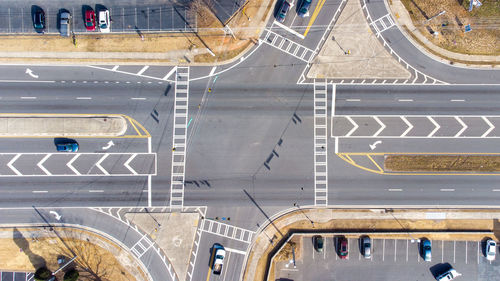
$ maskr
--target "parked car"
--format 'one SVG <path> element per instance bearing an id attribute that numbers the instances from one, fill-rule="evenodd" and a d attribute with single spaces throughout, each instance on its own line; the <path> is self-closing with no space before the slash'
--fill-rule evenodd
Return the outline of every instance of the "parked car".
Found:
<path id="1" fill-rule="evenodd" d="M 60 13 L 60 32 L 61 36 L 68 37 L 70 34 L 70 26 L 71 15 L 69 12 L 65 11 L 64 11 Z"/>
<path id="2" fill-rule="evenodd" d="M 276 13 L 276 18 L 278 22 L 283 23 L 285 20 L 287 14 L 291 6 L 291 4 L 285 0 L 283 0 L 283 1 L 277 14 Z"/>
<path id="3" fill-rule="evenodd" d="M 451 268 L 450 269 L 436 277 L 436 280 L 439 281 L 450 281 L 459 276 L 461 276 L 462 275 L 455 270 L 456 269 Z"/>
<path id="4" fill-rule="evenodd" d="M 215 255 L 213 264 L 212 268 L 213 270 L 213 274 L 218 275 L 220 275 L 222 271 L 224 258 L 225 258 L 226 252 L 223 246 L 219 244 L 214 244 L 213 249 L 215 253 L 213 254 Z"/>
<path id="5" fill-rule="evenodd" d="M 366 236 L 362 238 L 362 248 L 361 246 L 363 256 L 367 259 L 371 258 L 371 238 L 367 236 Z"/>
<path id="6" fill-rule="evenodd" d="M 495 260 L 496 256 L 496 249 L 497 245 L 495 241 L 491 239 L 488 239 L 486 242 L 486 250 L 485 248 L 486 259 L 491 261 Z"/>
<path id="7" fill-rule="evenodd" d="M 431 261 L 431 241 L 427 239 L 423 239 L 421 243 L 422 247 L 422 254 L 424 261 Z"/>
<path id="8" fill-rule="evenodd" d="M 322 252 L 324 247 L 324 240 L 322 236 L 318 235 L 314 236 L 313 237 L 313 243 L 314 247 L 317 252 Z"/>
<path id="9" fill-rule="evenodd" d="M 87 9 L 85 12 L 85 18 L 84 22 L 86 30 L 90 31 L 94 31 L 96 27 L 96 23 L 95 14 L 93 10 L 91 9 Z"/>
<path id="10" fill-rule="evenodd" d="M 301 17 L 305 17 L 309 16 L 309 11 L 312 1 L 313 0 L 302 0 L 300 3 L 300 4 L 297 11 L 297 15 Z"/>
<path id="11" fill-rule="evenodd" d="M 338 238 L 338 255 L 339 255 L 341 259 L 348 259 L 348 239 L 342 236 Z"/>
<path id="12" fill-rule="evenodd" d="M 62 152 L 76 152 L 79 150 L 79 146 L 78 143 L 74 142 L 69 143 L 69 142 L 67 143 L 61 143 L 56 145 L 57 151 Z"/>
<path id="13" fill-rule="evenodd" d="M 100 32 L 105 33 L 109 33 L 110 31 L 110 23 L 109 10 L 105 9 L 104 10 L 100 10 L 98 15 L 99 25 Z"/>
<path id="14" fill-rule="evenodd" d="M 37 8 L 33 14 L 33 21 L 34 29 L 39 33 L 44 33 L 45 29 L 45 14 L 42 8 Z"/>

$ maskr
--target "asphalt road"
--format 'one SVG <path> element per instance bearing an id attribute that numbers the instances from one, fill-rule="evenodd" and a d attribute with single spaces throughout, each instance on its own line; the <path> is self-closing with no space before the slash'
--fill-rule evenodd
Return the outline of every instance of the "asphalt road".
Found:
<path id="1" fill-rule="evenodd" d="M 279 211 L 314 204 L 314 161 L 313 146 L 314 122 L 313 84 L 296 84 L 308 61 L 269 42 L 263 42 L 241 60 L 214 69 L 210 67 L 191 67 L 188 139 L 184 201 L 184 206 L 208 206 L 207 218 L 240 228 L 251 233 Z M 0 95 L 4 113 L 74 113 L 125 114 L 140 122 L 150 132 L 152 152 L 156 153 L 158 170 L 151 183 L 150 194 L 146 176 L 30 177 L 1 177 L 0 205 L 9 215 L 3 217 L 2 222 L 33 222 L 34 213 L 7 210 L 14 207 L 45 207 L 63 212 L 68 223 L 78 223 L 99 228 L 112 227 L 116 222 L 100 218 L 106 214 L 92 214 L 93 222 L 81 217 L 73 210 L 59 207 L 154 206 L 168 206 L 170 193 L 174 92 L 170 74 L 173 67 L 150 67 L 143 71 L 143 66 L 90 67 L 54 66 L 29 66 L 39 78 L 33 78 L 26 73 L 26 66 L 1 66 Z M 395 116 L 393 120 L 381 119 L 388 124 L 386 136 L 375 152 L 496 152 L 496 138 L 471 139 L 451 137 L 463 126 L 454 116 L 468 124 L 463 136 L 477 134 L 489 128 L 466 116 L 490 117 L 498 113 L 497 86 L 489 85 L 431 86 L 371 85 L 338 85 L 334 104 L 330 95 L 328 114 L 336 113 L 328 122 L 341 135 L 353 128 L 347 123 L 336 126 L 335 118 L 340 116 L 363 115 L 367 120 L 354 119 L 363 127 L 356 138 L 338 137 L 338 152 L 370 152 L 378 123 L 372 116 L 386 115 Z M 496 206 L 500 195 L 495 176 L 451 175 L 383 175 L 360 169 L 335 155 L 335 137 L 328 140 L 329 205 L 397 206 L 406 205 L 454 206 L 459 205 Z M 497 84 L 499 72 L 492 70 L 471 70 L 441 64 L 420 53 L 393 28 L 384 32 L 394 50 L 422 72 L 449 83 L 474 84 Z M 215 243 L 221 243 L 232 250 L 222 277 L 226 280 L 238 280 L 248 243 L 223 235 L 213 228 L 207 228 L 201 238 L 192 280 L 210 279 L 208 249 Z M 0 153 L 55 153 L 52 138 L 1 138 Z M 295 33 L 304 34 L 303 20 L 292 17 L 284 24 L 296 33 L 269 23 L 268 29 L 309 49 L 315 49 L 323 36 L 322 30 L 311 30 L 303 41 Z M 412 114 L 417 136 L 428 134 L 434 124 L 426 116 L 453 116 L 452 121 L 438 119 L 444 131 L 435 134 L 444 138 L 401 138 L 396 135 L 406 128 L 395 119 Z M 109 153 L 147 153 L 147 140 L 117 139 Z M 103 153 L 102 147 L 111 139 L 77 139 L 82 145 L 82 152 Z M 319 14 L 316 24 L 327 25 L 340 2 L 326 6 Z M 368 7 L 374 19 L 384 15 L 380 1 L 371 1 Z M 156 280 L 163 280 L 161 265 L 156 264 L 151 268 Z M 118 228 L 107 232 L 120 239 L 129 228 Z M 31 158 L 20 165 L 26 167 L 40 160 Z M 148 255 L 146 263 L 158 263 L 158 259 Z M 422 117 L 428 123 L 416 125 Z M 140 235 L 129 241 L 132 247 Z"/>

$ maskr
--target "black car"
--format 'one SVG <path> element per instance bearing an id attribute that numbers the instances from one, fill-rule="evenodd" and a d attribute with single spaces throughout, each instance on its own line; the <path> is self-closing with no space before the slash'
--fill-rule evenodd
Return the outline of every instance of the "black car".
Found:
<path id="1" fill-rule="evenodd" d="M 313 237 L 313 243 L 314 247 L 317 252 L 322 252 L 324 247 L 324 240 L 322 236 L 318 235 L 314 236 Z"/>
<path id="2" fill-rule="evenodd" d="M 39 33 L 44 33 L 45 27 L 45 14 L 43 10 L 41 9 L 37 9 L 33 14 L 33 23 L 35 30 Z"/>
<path id="3" fill-rule="evenodd" d="M 285 0 L 283 0 L 283 1 L 279 10 L 277 14 L 276 13 L 276 18 L 278 22 L 283 23 L 285 20 L 285 18 L 291 6 L 290 3 Z"/>
<path id="4" fill-rule="evenodd" d="M 312 0 L 302 0 L 297 10 L 297 15 L 301 17 L 304 17 L 309 16 L 309 11 L 311 4 Z"/>

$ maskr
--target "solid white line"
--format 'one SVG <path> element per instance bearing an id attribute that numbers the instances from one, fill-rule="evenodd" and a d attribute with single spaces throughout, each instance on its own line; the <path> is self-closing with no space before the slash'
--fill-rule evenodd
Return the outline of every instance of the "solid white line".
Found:
<path id="1" fill-rule="evenodd" d="M 37 97 L 19 97 L 22 99 L 37 99 Z"/>
<path id="2" fill-rule="evenodd" d="M 140 98 L 134 97 L 136 98 L 131 98 L 131 100 L 146 100 L 146 98 Z"/>
<path id="3" fill-rule="evenodd" d="M 331 116 L 333 117 L 335 114 L 336 98 L 336 84 L 332 84 L 332 101 Z"/>
<path id="4" fill-rule="evenodd" d="M 452 99 L 449 101 L 454 102 L 465 102 L 465 100 L 463 99 Z"/>
<path id="5" fill-rule="evenodd" d="M 452 192 L 456 190 L 454 189 L 440 189 L 440 191 L 445 192 Z"/>
<path id="6" fill-rule="evenodd" d="M 358 102 L 362 100 L 360 99 L 347 99 L 344 101 L 351 102 Z"/>
<path id="7" fill-rule="evenodd" d="M 335 137 L 335 154 L 339 153 L 338 152 L 338 148 L 339 144 L 338 141 L 338 137 Z"/>
<path id="8" fill-rule="evenodd" d="M 148 192 L 148 207 L 152 207 L 152 194 L 151 189 L 152 191 L 151 180 L 152 180 L 151 175 L 148 175 L 148 188 L 147 190 L 143 190 L 143 192 Z"/>
<path id="9" fill-rule="evenodd" d="M 217 67 L 215 65 L 211 70 L 210 74 L 208 75 L 211 76 L 214 74 L 214 73 Z"/>
<path id="10" fill-rule="evenodd" d="M 41 81 L 25 80 L 0 80 L 0 83 L 54 83 L 57 81 Z"/>
<path id="11" fill-rule="evenodd" d="M 496 192 L 500 192 L 500 189 L 494 189 L 491 191 Z"/>
<path id="12" fill-rule="evenodd" d="M 150 67 L 148 66 L 144 66 L 140 71 L 135 74 L 137 75 L 141 75 Z"/>
<path id="13" fill-rule="evenodd" d="M 48 193 L 48 191 L 44 190 L 43 191 L 39 190 L 35 190 L 37 191 L 32 191 L 32 193 Z"/>
<path id="14" fill-rule="evenodd" d="M 388 191 L 390 191 L 399 192 L 403 190 L 401 189 L 388 189 Z"/>
<path id="15" fill-rule="evenodd" d="M 112 69 L 112 71 L 116 71 L 119 67 L 119 65 L 115 65 Z"/>
<path id="16" fill-rule="evenodd" d="M 93 98 L 89 97 L 78 97 L 75 99 L 80 100 L 90 100 Z"/>
<path id="17" fill-rule="evenodd" d="M 239 250 L 231 248 L 225 247 L 224 248 L 226 251 L 239 254 L 246 255 L 246 252 L 244 251 Z"/>
<path id="18" fill-rule="evenodd" d="M 467 260 L 468 248 L 468 244 L 466 239 L 465 244 L 466 244 L 465 253 L 465 262 L 467 265 Z"/>
<path id="19" fill-rule="evenodd" d="M 274 21 L 275 24 L 289 32 L 293 34 L 302 39 L 306 38 L 301 34 L 290 28 L 276 21 Z"/>
<path id="20" fill-rule="evenodd" d="M 101 193 L 105 191 L 102 190 L 89 190 L 89 193 Z"/>
<path id="21" fill-rule="evenodd" d="M 411 99 L 398 99 L 399 102 L 412 102 L 415 100 Z"/>

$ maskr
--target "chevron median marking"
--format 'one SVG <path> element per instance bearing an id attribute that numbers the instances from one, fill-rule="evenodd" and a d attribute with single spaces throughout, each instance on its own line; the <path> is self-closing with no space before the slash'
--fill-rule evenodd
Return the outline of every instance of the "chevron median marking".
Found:
<path id="1" fill-rule="evenodd" d="M 108 152 L 107 154 L 103 155 L 99 161 L 95 164 L 105 175 L 109 175 L 108 171 L 104 169 L 101 165 L 101 163 L 109 156 Z"/>
<path id="2" fill-rule="evenodd" d="M 17 176 L 21 175 L 23 174 L 19 172 L 13 165 L 14 162 L 20 157 L 21 157 L 22 154 L 16 154 L 16 156 L 11 159 L 7 165 L 10 169 L 15 172 Z"/>
<path id="3" fill-rule="evenodd" d="M 132 155 L 124 164 L 125 167 L 135 175 L 139 174 L 133 169 L 133 168 L 129 166 L 130 162 L 137 156 L 137 153 L 136 153 Z"/>
<path id="4" fill-rule="evenodd" d="M 51 153 L 49 154 L 47 154 L 42 160 L 37 163 L 37 165 L 40 169 L 44 171 L 46 175 L 52 175 L 52 173 L 46 169 L 43 165 L 44 162 L 54 154 Z"/>
<path id="5" fill-rule="evenodd" d="M 76 169 L 72 166 L 72 163 L 82 154 L 75 154 L 75 156 L 65 165 L 69 168 L 77 175 L 81 175 L 81 173 Z"/>

